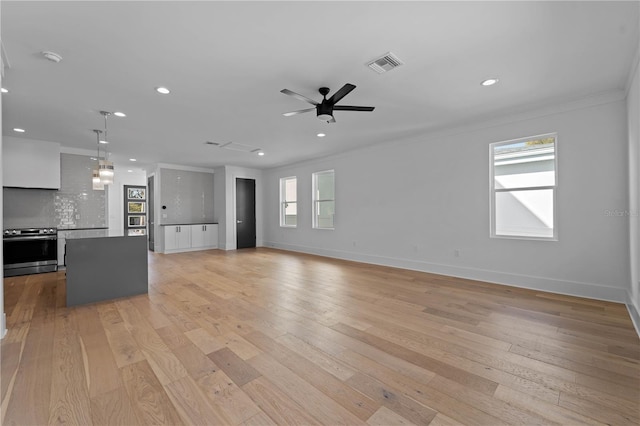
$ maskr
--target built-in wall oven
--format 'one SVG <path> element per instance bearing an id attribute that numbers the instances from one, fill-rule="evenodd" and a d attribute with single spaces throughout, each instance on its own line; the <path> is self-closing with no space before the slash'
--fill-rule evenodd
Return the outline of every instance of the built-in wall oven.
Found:
<path id="1" fill-rule="evenodd" d="M 57 228 L 27 228 L 25 229 L 6 229 L 3 233 L 3 251 L 4 277 L 23 275 L 57 271 Z"/>

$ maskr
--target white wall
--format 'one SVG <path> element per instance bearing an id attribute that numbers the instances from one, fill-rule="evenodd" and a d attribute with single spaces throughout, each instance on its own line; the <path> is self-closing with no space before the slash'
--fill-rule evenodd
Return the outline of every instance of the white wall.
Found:
<path id="1" fill-rule="evenodd" d="M 214 221 L 218 223 L 218 247 L 223 250 L 228 250 L 226 245 L 227 237 L 226 233 L 227 225 L 227 212 L 226 170 L 225 165 L 214 169 Z"/>
<path id="2" fill-rule="evenodd" d="M 630 297 L 631 307 L 630 311 L 638 332 L 640 333 L 640 212 L 640 94 L 640 67 L 637 60 L 632 82 L 629 89 L 627 101 L 628 135 L 629 165 L 629 222 L 630 256 L 631 275 L 630 280 Z"/>
<path id="3" fill-rule="evenodd" d="M 132 168 L 125 164 L 114 164 L 114 180 L 113 184 L 104 186 L 108 192 L 108 226 L 110 230 L 124 231 L 124 185 L 134 185 L 147 186 L 146 171 L 136 168 Z M 132 169 L 132 173 L 127 171 Z"/>
<path id="4" fill-rule="evenodd" d="M 219 248 L 226 250 L 233 250 L 237 248 L 236 231 L 236 217 L 235 213 L 236 195 L 236 188 L 235 186 L 236 178 L 254 179 L 256 183 L 256 246 L 262 246 L 264 239 L 264 217 L 263 174 L 261 170 L 232 166 L 225 166 L 217 169 L 214 178 L 214 192 L 215 196 L 214 209 L 214 214 L 218 220 L 219 224 Z M 218 201 L 224 202 L 222 205 L 218 205 Z M 222 187 L 224 195 L 220 194 Z"/>
<path id="5" fill-rule="evenodd" d="M 398 141 L 327 158 L 269 170 L 264 173 L 265 245 L 317 254 L 419 270 L 607 300 L 625 301 L 629 281 L 628 220 L 605 214 L 610 211 L 627 209 L 628 198 L 626 106 L 623 93 L 510 118 L 402 142 Z M 551 132 L 558 133 L 558 242 L 489 238 L 489 143 L 536 135 Z M 336 169 L 336 208 L 335 231 L 311 229 L 311 172 Z M 298 176 L 298 228 L 278 227 L 279 178 Z"/>

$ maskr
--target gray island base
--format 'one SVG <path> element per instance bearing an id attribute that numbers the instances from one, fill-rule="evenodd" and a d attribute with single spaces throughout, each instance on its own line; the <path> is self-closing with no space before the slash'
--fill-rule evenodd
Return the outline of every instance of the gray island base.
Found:
<path id="1" fill-rule="evenodd" d="M 148 293 L 148 279 L 147 242 L 145 237 L 138 237 L 112 236 L 106 231 L 103 237 L 81 237 L 66 239 L 66 306 L 73 306 L 141 294 Z"/>

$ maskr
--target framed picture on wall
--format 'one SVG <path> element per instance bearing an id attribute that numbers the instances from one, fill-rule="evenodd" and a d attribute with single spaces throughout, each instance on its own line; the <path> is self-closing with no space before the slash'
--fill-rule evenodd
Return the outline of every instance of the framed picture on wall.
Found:
<path id="1" fill-rule="evenodd" d="M 145 202 L 128 202 L 128 213 L 136 213 L 140 214 L 141 213 L 145 213 Z"/>
<path id="2" fill-rule="evenodd" d="M 143 200 L 146 198 L 145 189 L 146 188 L 137 188 L 133 187 L 135 188 L 128 188 L 128 199 L 139 199 Z"/>
<path id="3" fill-rule="evenodd" d="M 146 226 L 146 216 L 137 215 L 135 216 L 128 216 L 129 227 L 142 227 Z"/>
<path id="4" fill-rule="evenodd" d="M 124 215 L 124 225 L 125 235 L 130 236 L 147 236 L 147 214 L 146 187 L 137 185 L 124 185 L 123 195 L 124 201 L 123 205 Z"/>

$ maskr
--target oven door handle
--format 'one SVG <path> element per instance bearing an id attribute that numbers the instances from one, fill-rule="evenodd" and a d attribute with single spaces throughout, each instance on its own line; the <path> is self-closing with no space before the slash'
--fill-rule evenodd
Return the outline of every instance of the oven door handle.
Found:
<path id="1" fill-rule="evenodd" d="M 4 238 L 3 240 L 4 242 L 17 241 L 25 241 L 46 240 L 57 240 L 57 236 L 44 236 L 42 237 L 27 236 L 23 237 L 18 237 Z"/>

